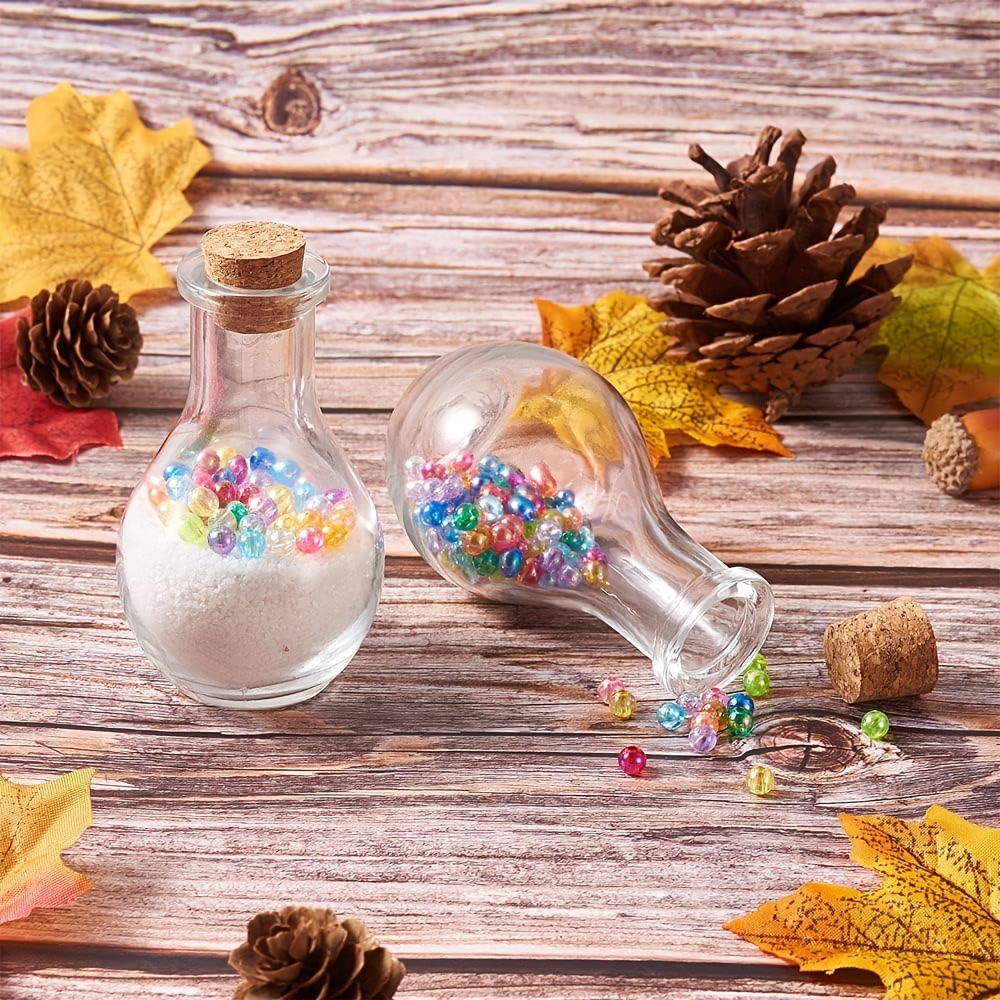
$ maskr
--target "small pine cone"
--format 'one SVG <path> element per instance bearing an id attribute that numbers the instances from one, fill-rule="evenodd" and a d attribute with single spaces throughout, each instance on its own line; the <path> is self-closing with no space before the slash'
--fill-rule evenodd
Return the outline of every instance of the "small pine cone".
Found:
<path id="1" fill-rule="evenodd" d="M 362 922 L 350 919 L 340 922 L 332 911 L 303 907 L 286 907 L 280 912 L 259 913 L 247 925 L 247 942 L 231 952 L 228 963 L 244 978 L 234 992 L 234 1000 L 387 1000 L 393 997 L 405 973 L 405 968 L 389 951 L 370 938 Z"/>
<path id="2" fill-rule="evenodd" d="M 109 394 L 113 385 L 131 378 L 137 365 L 142 340 L 134 308 L 119 302 L 118 295 L 106 284 L 94 289 L 89 281 L 72 279 L 60 283 L 52 293 L 44 289 L 31 300 L 31 319 L 19 318 L 16 338 L 17 358 L 24 384 L 47 395 L 57 404 L 68 407 L 85 407 Z"/>

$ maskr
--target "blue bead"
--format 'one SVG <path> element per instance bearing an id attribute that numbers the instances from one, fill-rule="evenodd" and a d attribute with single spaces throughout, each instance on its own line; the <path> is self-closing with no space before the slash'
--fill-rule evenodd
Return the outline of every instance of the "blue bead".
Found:
<path id="1" fill-rule="evenodd" d="M 178 475 L 191 475 L 191 468 L 182 463 L 171 463 L 164 468 L 163 475 L 164 479 L 166 480 Z"/>
<path id="2" fill-rule="evenodd" d="M 511 549 L 504 552 L 500 555 L 500 566 L 503 576 L 508 578 L 516 576 L 523 564 L 523 556 L 519 549 Z"/>
<path id="3" fill-rule="evenodd" d="M 228 468 L 221 471 L 218 475 L 218 481 L 225 481 L 236 485 L 236 475 Z"/>
<path id="4" fill-rule="evenodd" d="M 185 473 L 179 473 L 173 475 L 166 479 L 165 483 L 167 492 L 171 499 L 181 501 L 185 500 L 192 487 L 192 480 L 190 475 Z"/>
<path id="5" fill-rule="evenodd" d="M 250 559 L 260 558 L 264 554 L 266 547 L 266 537 L 263 532 L 255 530 L 250 530 L 244 531 L 240 530 L 238 538 L 238 543 L 240 554 L 244 557 Z"/>
<path id="6" fill-rule="evenodd" d="M 306 481 L 301 481 L 292 490 L 296 508 L 297 510 L 301 510 L 306 501 L 320 492 L 316 486 L 310 482 Z"/>
<path id="7" fill-rule="evenodd" d="M 445 517 L 446 512 L 444 504 L 438 501 L 428 501 L 419 508 L 418 515 L 422 523 L 429 527 L 437 527 L 441 525 Z"/>
<path id="8" fill-rule="evenodd" d="M 754 702 L 750 696 L 741 692 L 730 696 L 727 701 L 727 710 L 738 709 L 753 714 L 755 709 Z"/>
<path id="9" fill-rule="evenodd" d="M 535 511 L 534 506 L 526 497 L 515 494 L 507 501 L 507 511 L 527 521 L 533 520 Z"/>
<path id="10" fill-rule="evenodd" d="M 261 447 L 257 447 L 252 450 L 249 457 L 249 463 L 250 469 L 254 470 L 262 467 L 269 470 L 276 462 L 276 455 L 269 449 Z"/>
<path id="11" fill-rule="evenodd" d="M 271 468 L 271 473 L 276 482 L 282 485 L 289 486 L 296 482 L 300 473 L 300 469 L 297 463 L 291 460 L 276 461 Z"/>
<path id="12" fill-rule="evenodd" d="M 470 488 L 472 492 L 477 493 L 480 489 L 491 481 L 489 477 L 484 476 L 480 474 L 478 474 L 470 478 Z"/>
<path id="13" fill-rule="evenodd" d="M 482 511 L 486 521 L 491 522 L 499 518 L 503 513 L 503 502 L 497 497 L 489 495 L 482 498 L 478 501 L 478 505 Z"/>
<path id="14" fill-rule="evenodd" d="M 575 502 L 575 495 L 572 490 L 562 489 L 555 492 L 552 498 L 554 502 L 554 506 L 559 509 L 565 509 L 574 506 Z"/>
<path id="15" fill-rule="evenodd" d="M 446 542 L 453 545 L 458 543 L 461 538 L 461 533 L 450 519 L 445 519 L 440 526 L 440 536 Z"/>
<path id="16" fill-rule="evenodd" d="M 657 708 L 656 715 L 658 724 L 663 728 L 667 730 L 675 730 L 681 727 L 688 717 L 688 713 L 677 702 L 671 701 L 665 701 Z"/>
<path id="17" fill-rule="evenodd" d="M 487 455 L 482 458 L 479 463 L 478 468 L 481 475 L 487 476 L 491 479 L 496 475 L 502 464 L 498 458 L 494 455 Z"/>

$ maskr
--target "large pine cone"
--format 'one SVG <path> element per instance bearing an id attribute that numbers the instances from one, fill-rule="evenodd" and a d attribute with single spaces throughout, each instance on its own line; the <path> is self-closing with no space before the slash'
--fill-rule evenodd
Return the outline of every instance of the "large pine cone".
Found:
<path id="1" fill-rule="evenodd" d="M 793 189 L 794 173 L 806 138 L 796 129 L 785 139 L 774 165 L 767 162 L 781 131 L 769 126 L 762 131 L 755 153 L 723 167 L 694 144 L 689 157 L 714 175 L 716 192 L 679 181 L 668 183 L 659 196 L 678 207 L 655 226 L 652 241 L 691 255 L 646 262 L 646 272 L 667 286 L 662 295 L 649 298 L 650 306 L 670 314 L 662 328 L 679 339 L 668 355 L 696 363 L 698 368 L 719 373 L 724 381 L 742 390 L 769 394 L 768 417 L 780 416 L 806 386 L 830 382 L 850 369 L 899 300 L 891 291 L 910 267 L 911 256 L 871 268 L 853 282 L 850 276 L 875 240 L 888 208 L 884 201 L 864 207 L 830 238 L 842 207 L 856 195 L 851 185 L 829 186 L 837 165 L 829 156 L 810 170 L 796 193 Z"/>
<path id="2" fill-rule="evenodd" d="M 244 978 L 234 992 L 234 1000 L 387 1000 L 393 997 L 405 973 L 405 968 L 389 951 L 370 938 L 363 924 L 355 920 L 338 921 L 333 911 L 299 907 L 286 907 L 280 913 L 268 912 L 258 914 L 248 924 L 248 941 L 230 953 L 229 963 Z"/>
<path id="3" fill-rule="evenodd" d="M 31 319 L 19 318 L 16 340 L 18 363 L 23 374 L 22 381 L 34 390 L 44 392 L 56 403 L 69 407 L 84 407 L 109 394 L 114 384 L 132 378 L 143 342 L 134 309 L 119 302 L 118 296 L 107 283 L 96 289 L 86 280 L 68 280 L 59 284 L 53 293 L 44 290 L 31 299 Z"/>

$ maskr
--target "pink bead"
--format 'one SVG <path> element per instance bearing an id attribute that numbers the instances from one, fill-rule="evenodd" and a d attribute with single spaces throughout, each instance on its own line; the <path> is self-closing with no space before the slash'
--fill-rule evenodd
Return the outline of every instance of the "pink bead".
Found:
<path id="1" fill-rule="evenodd" d="M 625 688 L 624 684 L 617 676 L 611 675 L 604 678 L 598 686 L 597 691 L 598 695 L 603 702 L 607 704 L 614 693 Z"/>
<path id="2" fill-rule="evenodd" d="M 618 766 L 627 776 L 638 777 L 645 770 L 647 762 L 647 755 L 641 747 L 631 745 L 623 748 L 618 754 Z"/>
<path id="3" fill-rule="evenodd" d="M 204 467 L 210 472 L 215 472 L 219 470 L 221 464 L 218 453 L 212 449 L 206 449 L 199 455 L 197 464 Z"/>
<path id="4" fill-rule="evenodd" d="M 523 473 L 517 470 L 512 470 L 507 479 L 511 487 L 516 487 L 526 482 L 526 478 Z"/>
<path id="5" fill-rule="evenodd" d="M 545 496 L 550 496 L 555 492 L 557 485 L 556 480 L 549 468 L 544 462 L 539 462 L 528 471 L 528 478 L 539 490 Z"/>
<path id="6" fill-rule="evenodd" d="M 461 473 L 466 472 L 472 469 L 475 463 L 475 457 L 473 453 L 469 452 L 462 452 L 453 459 L 451 464 L 454 471 Z"/>
<path id="7" fill-rule="evenodd" d="M 488 483 L 481 488 L 479 492 L 479 497 L 487 496 L 487 495 L 496 497 L 502 501 L 506 501 L 507 495 L 501 487 L 494 483 Z"/>
<path id="8" fill-rule="evenodd" d="M 350 500 L 350 494 L 347 490 L 335 488 L 325 491 L 323 495 L 328 500 L 335 505 Z"/>
<path id="9" fill-rule="evenodd" d="M 324 544 L 324 537 L 321 529 L 313 527 L 308 527 L 300 530 L 296 536 L 296 546 L 299 551 L 305 553 L 314 553 L 320 550 Z"/>
<path id="10" fill-rule="evenodd" d="M 443 463 L 431 460 L 426 460 L 421 467 L 421 474 L 424 479 L 443 479 L 447 476 L 447 471 Z"/>
<path id="11" fill-rule="evenodd" d="M 700 699 L 701 705 L 705 706 L 711 703 L 720 703 L 725 706 L 729 695 L 723 689 L 716 687 L 712 687 L 703 692 Z"/>
<path id="12" fill-rule="evenodd" d="M 192 483 L 196 486 L 203 487 L 207 489 L 214 490 L 216 484 L 210 471 L 204 466 L 198 465 L 193 469 L 192 476 Z"/>
<path id="13" fill-rule="evenodd" d="M 229 471 L 233 474 L 235 481 L 238 485 L 242 484 L 246 479 L 249 471 L 246 459 L 241 455 L 237 454 L 231 458 L 228 464 Z"/>
<path id="14" fill-rule="evenodd" d="M 518 518 L 512 515 L 504 515 L 490 526 L 491 539 L 490 548 L 496 552 L 502 552 L 518 547 L 523 538 L 523 522 Z"/>

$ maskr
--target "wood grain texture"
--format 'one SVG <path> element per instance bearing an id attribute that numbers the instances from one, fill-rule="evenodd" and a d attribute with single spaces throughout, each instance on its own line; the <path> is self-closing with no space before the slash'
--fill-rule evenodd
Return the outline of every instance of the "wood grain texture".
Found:
<path id="1" fill-rule="evenodd" d="M 589 616 L 482 603 L 443 582 L 412 553 L 386 497 L 383 452 L 387 416 L 406 385 L 440 354 L 464 344 L 538 338 L 534 297 L 581 304 L 617 286 L 641 293 L 662 180 L 697 176 L 685 149 L 698 140 L 722 160 L 745 153 L 765 122 L 808 134 L 804 166 L 831 152 L 860 198 L 889 193 L 894 203 L 884 234 L 909 241 L 939 232 L 981 267 L 1000 251 L 1000 141 L 995 133 L 997 18 L 986 0 L 941 5 L 774 2 L 350 2 L 86 0 L 71 5 L 0 1 L 0 145 L 23 148 L 25 104 L 66 77 L 89 93 L 125 86 L 155 128 L 190 115 L 215 160 L 189 191 L 195 214 L 155 248 L 171 270 L 210 226 L 263 216 L 299 226 L 334 268 L 334 291 L 318 317 L 317 390 L 329 422 L 374 495 L 387 531 L 387 578 L 375 625 L 356 658 L 327 691 L 305 705 L 269 713 L 228 713 L 189 702 L 145 659 L 124 621 L 114 575 L 114 534 L 125 501 L 182 406 L 188 382 L 188 309 L 173 290 L 135 297 L 147 343 L 136 378 L 112 396 L 126 446 L 85 451 L 74 463 L 0 462 L 0 771 L 25 782 L 95 765 L 94 824 L 65 856 L 96 883 L 75 905 L 0 927 L 0 994 L 6 1000 L 231 997 L 234 979 L 223 961 L 254 911 L 291 902 L 324 904 L 364 919 L 411 967 L 400 996 L 425 999 L 720 1000 L 881 996 L 869 975 L 803 976 L 721 930 L 723 921 L 813 878 L 867 887 L 875 877 L 852 864 L 837 812 L 887 812 L 913 819 L 937 801 L 980 823 L 1000 826 L 1000 652 L 996 640 L 1000 531 L 993 497 L 947 498 L 927 483 L 919 458 L 922 428 L 875 379 L 873 363 L 813 392 L 779 427 L 796 460 L 687 447 L 659 468 L 660 483 L 677 521 L 725 560 L 758 566 L 775 584 L 777 617 L 766 647 L 776 682 L 752 736 L 702 758 L 652 722 L 660 694 L 645 660 L 620 637 Z M 891 740 L 876 746 L 859 735 L 860 712 L 832 696 L 820 644 L 827 623 L 905 593 L 922 602 L 938 634 L 942 677 L 929 696 L 890 703 Z M 259 100 L 272 80 L 295 66 L 318 84 L 323 116 L 314 135 L 284 136 L 264 128 Z M 598 680 L 617 671 L 640 698 L 637 718 L 619 724 L 594 697 Z M 767 759 L 779 777 L 776 799 L 756 801 L 740 785 L 746 766 Z M 618 748 L 636 740 L 651 753 L 649 777 L 631 782 L 614 768 Z"/>
<path id="2" fill-rule="evenodd" d="M 16 145 L 26 98 L 42 93 L 67 76 L 88 91 L 127 87 L 151 123 L 161 126 L 190 115 L 213 151 L 218 169 L 400 178 L 490 177 L 507 183 L 652 186 L 667 176 L 691 175 L 687 143 L 708 137 L 722 162 L 748 151 L 750 138 L 773 119 L 806 132 L 815 158 L 832 153 L 852 182 L 868 192 L 901 193 L 921 201 L 1000 205 L 996 130 L 996 21 L 986 0 L 955 0 L 944 7 L 891 0 L 861 7 L 830 0 L 738 4 L 730 0 L 612 4 L 583 0 L 562 3 L 393 4 L 274 1 L 259 7 L 222 2 L 81 2 L 70 7 L 8 0 L 1 9 L 0 40 L 7 54 L 0 69 L 0 144 Z M 323 120 L 314 135 L 287 137 L 266 130 L 259 103 L 269 83 L 291 66 L 314 78 L 321 92 Z"/>

